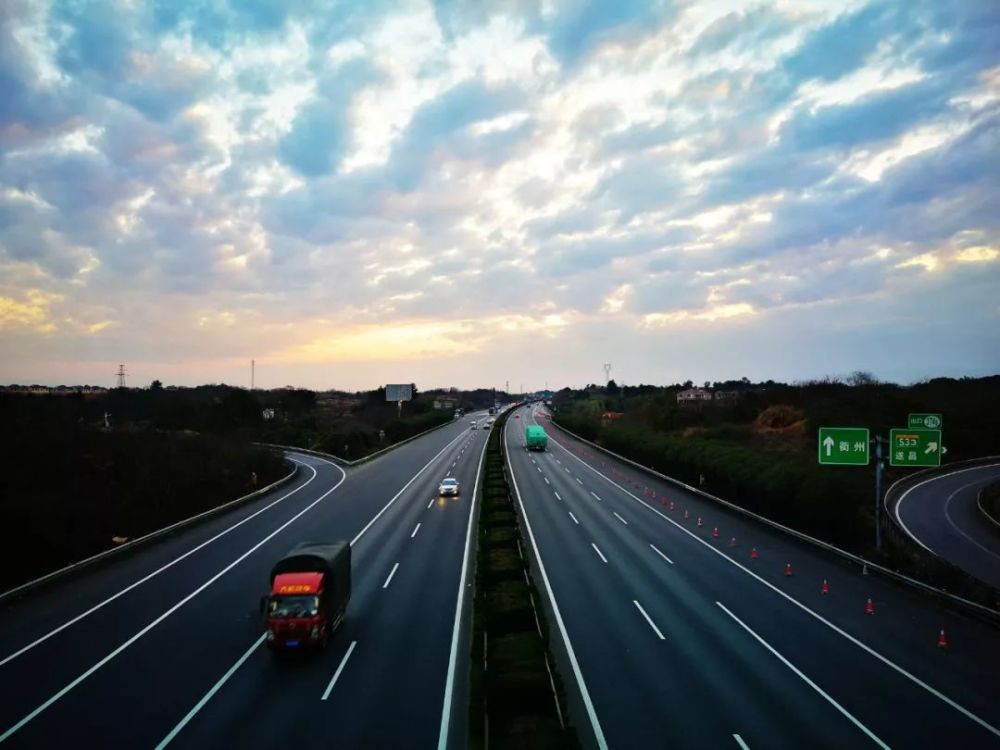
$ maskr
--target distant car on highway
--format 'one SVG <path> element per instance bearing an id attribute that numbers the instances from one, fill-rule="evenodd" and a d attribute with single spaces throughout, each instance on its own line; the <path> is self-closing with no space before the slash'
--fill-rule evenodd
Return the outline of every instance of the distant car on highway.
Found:
<path id="1" fill-rule="evenodd" d="M 456 496 L 460 494 L 460 484 L 457 479 L 449 477 L 444 479 L 439 486 L 439 495 L 444 496 Z"/>

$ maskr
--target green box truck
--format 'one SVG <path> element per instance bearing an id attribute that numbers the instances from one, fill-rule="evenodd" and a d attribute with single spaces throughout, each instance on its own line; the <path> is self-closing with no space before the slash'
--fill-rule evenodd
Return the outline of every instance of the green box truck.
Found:
<path id="1" fill-rule="evenodd" d="M 542 427 L 538 425 L 529 425 L 525 431 L 525 442 L 527 450 L 534 450 L 545 451 L 548 439 L 548 436 Z"/>

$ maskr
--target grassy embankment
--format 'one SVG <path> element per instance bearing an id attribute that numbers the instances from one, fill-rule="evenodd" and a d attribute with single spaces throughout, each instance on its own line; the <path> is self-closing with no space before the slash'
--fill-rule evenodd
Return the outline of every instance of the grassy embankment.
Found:
<path id="1" fill-rule="evenodd" d="M 106 432 L 69 426 L 54 431 L 37 427 L 15 436 L 7 431 L 2 438 L 0 477 L 2 501 L 0 531 L 0 591 L 8 588 L 235 499 L 284 476 L 289 471 L 278 454 L 250 447 L 246 442 L 225 437 L 146 431 Z"/>

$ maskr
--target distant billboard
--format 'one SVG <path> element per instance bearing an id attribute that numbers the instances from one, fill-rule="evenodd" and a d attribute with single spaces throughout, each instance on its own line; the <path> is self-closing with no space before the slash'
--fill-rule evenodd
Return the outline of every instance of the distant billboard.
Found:
<path id="1" fill-rule="evenodd" d="M 412 400 L 412 384 L 389 384 L 385 386 L 386 394 L 386 401 L 392 402 L 407 401 Z"/>

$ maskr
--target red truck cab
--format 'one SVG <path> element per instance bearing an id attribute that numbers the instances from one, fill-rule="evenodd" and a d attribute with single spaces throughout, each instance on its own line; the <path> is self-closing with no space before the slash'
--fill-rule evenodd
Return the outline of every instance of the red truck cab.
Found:
<path id="1" fill-rule="evenodd" d="M 267 605 L 267 644 L 273 648 L 290 648 L 321 645 L 328 636 L 327 628 L 320 604 L 324 593 L 324 574 L 320 572 L 281 573 L 275 577 Z"/>
<path id="2" fill-rule="evenodd" d="M 262 600 L 262 608 L 265 615 L 266 643 L 275 652 L 310 647 L 325 647 L 331 634 L 343 620 L 350 595 L 350 548 L 347 542 L 324 543 L 318 542 L 305 542 L 298 545 L 276 563 L 271 572 L 271 589 L 269 595 Z"/>

